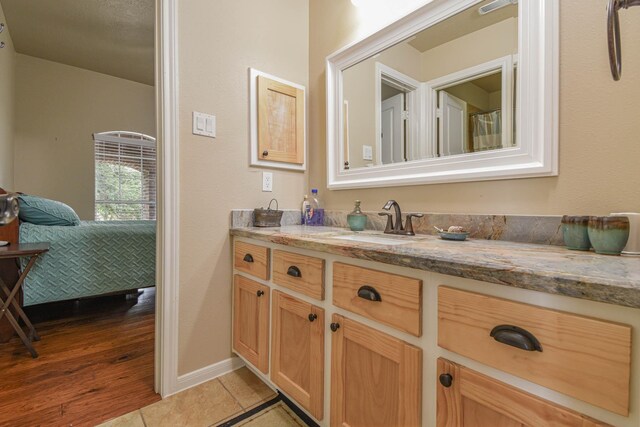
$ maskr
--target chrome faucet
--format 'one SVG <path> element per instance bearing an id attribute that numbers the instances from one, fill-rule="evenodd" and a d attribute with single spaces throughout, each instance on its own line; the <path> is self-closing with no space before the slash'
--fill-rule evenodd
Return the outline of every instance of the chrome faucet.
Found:
<path id="1" fill-rule="evenodd" d="M 413 230 L 412 220 L 413 216 L 418 218 L 423 217 L 423 214 L 416 214 L 414 213 L 406 215 L 406 221 L 403 227 L 400 205 L 394 200 L 389 200 L 383 207 L 384 210 L 389 211 L 393 207 L 395 211 L 395 223 L 393 220 L 393 214 L 389 212 L 380 212 L 379 216 L 387 216 L 387 223 L 384 232 L 386 234 L 405 235 L 412 236 L 416 234 Z"/>

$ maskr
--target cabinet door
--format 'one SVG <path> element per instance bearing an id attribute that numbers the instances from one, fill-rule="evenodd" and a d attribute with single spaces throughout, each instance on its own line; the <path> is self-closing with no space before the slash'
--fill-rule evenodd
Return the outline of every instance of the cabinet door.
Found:
<path id="1" fill-rule="evenodd" d="M 384 333 L 334 313 L 331 326 L 332 333 L 331 410 L 331 426 L 350 427 L 399 427 L 420 426 L 421 420 L 422 350 Z"/>
<path id="2" fill-rule="evenodd" d="M 233 346 L 235 351 L 262 372 L 268 373 L 269 308 L 269 287 L 236 274 L 234 278 L 233 327 Z"/>
<path id="3" fill-rule="evenodd" d="M 274 291 L 273 296 L 272 319 L 272 340 L 271 379 L 284 392 L 293 398 L 319 420 L 323 419 L 324 371 L 324 310 L 313 305 L 278 291 Z"/>
<path id="4" fill-rule="evenodd" d="M 304 107 L 304 90 L 258 75 L 258 157 L 262 160 L 300 164 L 304 163 L 305 116 Z"/>
<path id="5" fill-rule="evenodd" d="M 437 427 L 595 427 L 603 427 L 607 426 L 582 415 L 520 390 L 467 368 L 441 358 L 438 362 L 437 419 Z"/>

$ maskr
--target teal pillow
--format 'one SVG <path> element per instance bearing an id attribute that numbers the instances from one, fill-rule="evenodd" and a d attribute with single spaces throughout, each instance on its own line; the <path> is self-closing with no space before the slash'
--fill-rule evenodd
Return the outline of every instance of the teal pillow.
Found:
<path id="1" fill-rule="evenodd" d="M 19 217 L 21 221 L 27 222 L 38 225 L 59 226 L 76 226 L 80 224 L 80 219 L 73 209 L 64 203 L 35 196 L 23 195 L 19 195 Z"/>

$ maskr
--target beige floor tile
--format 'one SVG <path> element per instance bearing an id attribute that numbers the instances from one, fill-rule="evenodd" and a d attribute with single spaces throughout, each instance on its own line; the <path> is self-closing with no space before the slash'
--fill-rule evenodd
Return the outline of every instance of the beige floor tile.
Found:
<path id="1" fill-rule="evenodd" d="M 140 411 L 137 410 L 111 420 L 99 425 L 98 427 L 145 427 L 144 423 L 141 417 Z"/>
<path id="2" fill-rule="evenodd" d="M 237 425 L 239 426 L 246 427 L 304 427 L 304 424 L 298 421 L 296 416 L 290 412 L 290 411 L 283 403 L 279 403 L 263 412 Z"/>
<path id="3" fill-rule="evenodd" d="M 168 426 L 172 427 L 187 426 L 192 427 L 209 426 L 240 412 L 243 410 L 238 403 L 217 379 L 192 388 L 146 407 L 141 410 L 146 427 L 159 427 Z"/>
<path id="4" fill-rule="evenodd" d="M 252 407 L 259 403 L 269 399 L 275 397 L 276 393 L 246 367 L 244 367 L 218 378 L 225 387 L 238 401 L 244 409 Z"/>

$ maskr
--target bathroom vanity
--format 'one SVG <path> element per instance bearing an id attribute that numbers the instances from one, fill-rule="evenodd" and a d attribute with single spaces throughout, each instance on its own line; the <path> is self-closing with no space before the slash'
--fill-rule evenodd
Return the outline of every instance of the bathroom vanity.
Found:
<path id="1" fill-rule="evenodd" d="M 352 233 L 343 228 L 288 226 L 272 229 L 233 227 L 234 255 L 233 350 L 268 383 L 284 393 L 323 426 L 520 426 L 640 426 L 639 332 L 640 328 L 640 267 L 637 258 L 611 257 L 567 250 L 562 247 L 471 239 L 464 242 L 443 241 L 433 236 L 390 236 L 377 232 Z"/>

